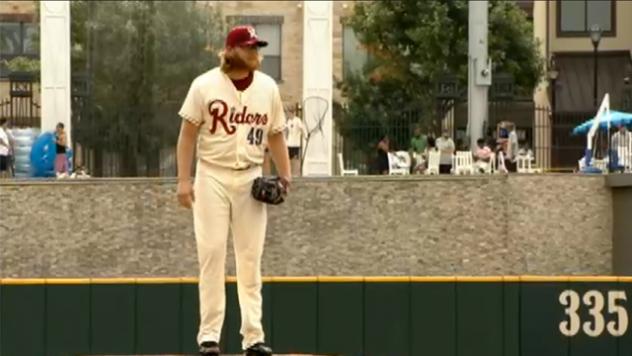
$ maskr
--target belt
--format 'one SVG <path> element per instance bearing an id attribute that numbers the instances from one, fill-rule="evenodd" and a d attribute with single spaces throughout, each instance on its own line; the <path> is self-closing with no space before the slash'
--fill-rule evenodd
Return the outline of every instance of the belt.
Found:
<path id="1" fill-rule="evenodd" d="M 248 165 L 243 167 L 233 168 L 232 169 L 236 171 L 241 171 L 250 170 L 250 169 L 258 167 L 259 165 L 254 164 L 250 164 Z"/>

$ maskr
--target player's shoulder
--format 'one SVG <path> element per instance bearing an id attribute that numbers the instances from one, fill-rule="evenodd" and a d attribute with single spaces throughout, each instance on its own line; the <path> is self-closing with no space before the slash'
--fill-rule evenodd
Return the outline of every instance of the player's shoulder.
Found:
<path id="1" fill-rule="evenodd" d="M 219 67 L 215 67 L 215 68 L 209 70 L 197 76 L 193 81 L 193 85 L 205 86 L 221 78 L 220 68 Z"/>
<path id="2" fill-rule="evenodd" d="M 272 89 L 276 89 L 278 88 L 276 80 L 267 74 L 258 70 L 254 72 L 255 78 L 260 83 L 267 88 Z"/>

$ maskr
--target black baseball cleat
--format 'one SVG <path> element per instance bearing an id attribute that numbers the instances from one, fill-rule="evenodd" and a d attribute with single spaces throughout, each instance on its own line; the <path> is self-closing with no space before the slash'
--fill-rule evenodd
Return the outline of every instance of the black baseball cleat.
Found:
<path id="1" fill-rule="evenodd" d="M 253 345 L 249 347 L 245 350 L 245 356 L 272 356 L 272 349 L 264 344 L 260 342 Z"/>
<path id="2" fill-rule="evenodd" d="M 206 342 L 202 342 L 199 348 L 200 356 L 220 356 L 220 348 L 218 342 L 208 341 Z"/>

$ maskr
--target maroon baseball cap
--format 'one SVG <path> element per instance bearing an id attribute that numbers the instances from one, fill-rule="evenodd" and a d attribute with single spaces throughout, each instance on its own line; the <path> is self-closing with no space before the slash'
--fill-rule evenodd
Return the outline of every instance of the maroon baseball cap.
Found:
<path id="1" fill-rule="evenodd" d="M 268 42 L 262 40 L 257 37 L 255 30 L 252 26 L 236 26 L 228 33 L 225 44 L 225 47 L 228 48 L 240 46 L 251 46 L 255 45 L 259 47 L 264 47 L 268 45 Z"/>

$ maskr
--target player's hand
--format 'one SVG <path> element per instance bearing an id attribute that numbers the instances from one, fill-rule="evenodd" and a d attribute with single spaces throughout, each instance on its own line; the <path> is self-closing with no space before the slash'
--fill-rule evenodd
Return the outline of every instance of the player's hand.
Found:
<path id="1" fill-rule="evenodd" d="M 179 204 L 187 209 L 191 208 L 194 201 L 194 192 L 192 184 L 187 178 L 186 180 L 179 180 L 177 186 L 177 196 Z"/>
<path id="2" fill-rule="evenodd" d="M 284 190 L 285 194 L 288 194 L 291 184 L 291 176 L 279 176 L 279 180 Z"/>

